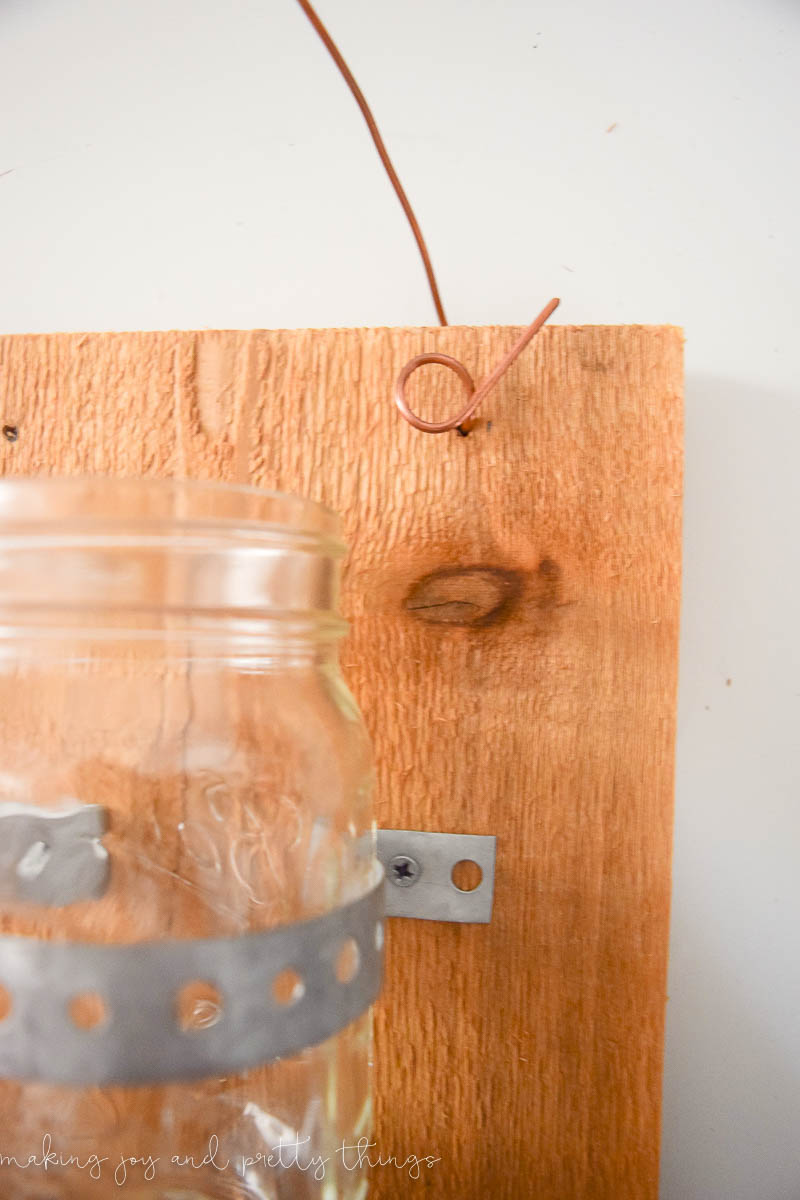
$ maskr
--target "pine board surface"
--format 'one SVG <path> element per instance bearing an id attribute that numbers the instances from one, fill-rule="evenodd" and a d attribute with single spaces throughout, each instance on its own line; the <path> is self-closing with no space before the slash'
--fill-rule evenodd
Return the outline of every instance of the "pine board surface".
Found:
<path id="1" fill-rule="evenodd" d="M 493 923 L 475 927 L 395 920 L 388 931 L 386 989 L 377 1011 L 377 1153 L 439 1157 L 417 1180 L 390 1166 L 374 1171 L 371 1195 L 386 1200 L 411 1193 L 447 1200 L 656 1200 L 669 902 L 680 567 L 682 460 L 682 333 L 673 327 L 546 327 L 482 405 L 479 426 L 467 437 L 419 434 L 398 417 L 390 399 L 393 380 L 408 358 L 431 348 L 459 357 L 478 380 L 522 331 L 503 327 L 462 328 L 31 335 L 0 338 L 1 421 L 18 429 L 17 441 L 0 443 L 4 473 L 155 475 L 241 481 L 306 494 L 341 511 L 350 548 L 342 606 L 353 627 L 342 656 L 344 673 L 366 716 L 377 757 L 376 815 L 380 826 L 498 835 L 498 858 Z M 462 397 L 452 374 L 429 366 L 413 377 L 412 406 L 431 419 L 457 411 Z"/>

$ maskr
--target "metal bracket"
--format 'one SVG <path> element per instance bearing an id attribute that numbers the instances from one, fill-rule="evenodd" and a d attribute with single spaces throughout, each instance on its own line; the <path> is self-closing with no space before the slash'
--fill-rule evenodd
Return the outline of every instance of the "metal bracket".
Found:
<path id="1" fill-rule="evenodd" d="M 106 808 L 73 801 L 51 810 L 18 803 L 0 802 L 0 900 L 58 907 L 104 895 L 109 880 L 109 856 L 100 839 L 109 826 Z M 386 870 L 386 915 L 462 923 L 489 923 L 492 911 L 496 837 L 388 829 L 377 831 L 377 853 Z M 477 864 L 483 876 L 474 890 L 463 890 L 453 882 L 452 870 L 463 859 Z"/>
<path id="2" fill-rule="evenodd" d="M 489 923 L 492 915 L 496 840 L 494 836 L 474 835 L 387 829 L 378 829 L 377 834 L 377 853 L 386 870 L 386 915 L 438 921 L 466 923 Z M 453 882 L 452 873 L 457 863 L 465 860 L 477 864 L 483 875 L 474 890 L 464 891 Z"/>
<path id="3" fill-rule="evenodd" d="M 0 1078 L 34 1079 L 77 1086 L 124 1085 L 228 1075 L 294 1054 L 335 1034 L 367 1010 L 378 996 L 382 979 L 383 915 L 462 923 L 489 923 L 492 912 L 496 837 L 403 830 L 378 830 L 374 883 L 363 896 L 319 917 L 265 931 L 215 939 L 167 939 L 121 945 L 43 941 L 34 937 L 0 936 L 0 982 L 9 1004 L 0 1021 Z M 64 864 L 37 899 L 61 904 L 88 891 L 87 853 L 106 866 L 106 858 L 89 847 L 102 831 L 99 814 L 85 810 L 80 824 L 76 814 L 42 815 L 48 845 L 58 850 L 63 829 Z M 15 833 L 5 866 L 7 886 L 18 899 L 26 878 L 17 852 L 34 828 L 30 812 L 0 805 L 0 828 Z M 187 1025 L 181 1021 L 181 994 L 194 988 L 207 991 L 200 1001 L 203 1018 Z M 481 868 L 481 882 L 471 891 L 460 889 L 451 878 L 456 864 L 465 860 Z M 88 999 L 99 1007 L 99 1016 L 85 1024 L 75 1005 Z M 288 976 L 289 996 L 280 994 L 276 982 Z M 350 968 L 340 971 L 340 955 L 349 950 Z"/>
<path id="4" fill-rule="evenodd" d="M 85 805 L 75 799 L 53 809 L 8 801 L 0 802 L 0 900 L 57 907 L 101 896 L 107 887 L 109 876 L 109 856 L 100 839 L 107 829 L 107 812 L 103 806 L 95 804 Z"/>
<path id="5" fill-rule="evenodd" d="M 376 1000 L 381 986 L 383 935 L 383 869 L 375 862 L 373 886 L 362 897 L 316 918 L 261 932 L 211 939 L 161 940 L 119 945 L 51 941 L 15 936 L 0 937 L 0 978 L 10 1009 L 0 1022 L 0 1078 L 26 1078 L 73 1085 L 133 1084 L 234 1074 L 318 1044 L 360 1016 Z M 183 1027 L 179 1018 L 181 993 L 198 986 L 212 991 L 216 1000 L 203 999 L 202 1019 Z M 90 1028 L 76 1018 L 79 1001 L 91 999 L 100 1018 Z"/>

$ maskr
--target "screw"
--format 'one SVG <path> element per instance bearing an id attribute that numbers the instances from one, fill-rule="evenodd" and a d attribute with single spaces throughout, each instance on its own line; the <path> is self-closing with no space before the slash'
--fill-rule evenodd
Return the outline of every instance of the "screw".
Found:
<path id="1" fill-rule="evenodd" d="M 388 877 L 393 884 L 402 887 L 409 887 L 416 883 L 421 874 L 421 868 L 418 862 L 408 855 L 395 855 L 388 864 Z"/>
<path id="2" fill-rule="evenodd" d="M 5 424 L 2 429 L 3 435 L 8 442 L 15 442 L 18 438 L 18 428 L 13 425 Z"/>

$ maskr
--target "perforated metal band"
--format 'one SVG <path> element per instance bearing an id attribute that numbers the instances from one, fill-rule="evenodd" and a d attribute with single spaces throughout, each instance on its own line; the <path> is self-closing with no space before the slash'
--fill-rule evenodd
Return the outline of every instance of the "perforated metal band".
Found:
<path id="1" fill-rule="evenodd" d="M 379 995 L 382 970 L 384 882 L 382 866 L 376 861 L 371 889 L 361 898 L 317 918 L 264 932 L 219 939 L 163 940 L 123 945 L 48 942 L 24 937 L 0 937 L 0 982 L 10 997 L 10 1011 L 0 1022 L 0 1077 L 25 1078 L 76 1085 L 133 1084 L 233 1074 L 297 1052 L 330 1037 L 362 1014 Z M 219 995 L 218 1019 L 203 1028 L 181 1029 L 175 1003 L 182 988 L 198 980 L 213 985 Z M 95 993 L 105 1007 L 106 1019 L 93 1029 L 78 1028 L 69 1011 L 77 995 Z M 273 993 L 273 981 L 290 967 L 299 978 L 291 1000 L 282 1005 Z M 352 938 L 351 961 L 357 964 L 352 978 L 342 983 L 337 976 L 337 958 Z"/>

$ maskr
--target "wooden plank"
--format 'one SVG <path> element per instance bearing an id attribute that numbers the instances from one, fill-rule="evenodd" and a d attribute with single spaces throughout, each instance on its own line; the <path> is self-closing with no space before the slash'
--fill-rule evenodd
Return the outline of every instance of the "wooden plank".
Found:
<path id="1" fill-rule="evenodd" d="M 543 331 L 484 403 L 481 425 L 466 438 L 417 433 L 399 418 L 389 400 L 393 378 L 410 356 L 432 349 L 455 355 L 480 379 L 521 331 L 507 328 L 474 328 L 36 335 L 0 338 L 3 421 L 18 428 L 18 441 L 1 444 L 4 472 L 151 474 L 237 480 L 308 494 L 342 511 L 351 548 L 342 602 L 352 627 L 342 666 L 364 712 L 377 755 L 376 815 L 380 825 L 498 835 L 495 918 L 484 928 L 395 920 L 388 940 L 387 985 L 377 1013 L 377 1150 L 386 1155 L 433 1154 L 442 1161 L 416 1181 L 390 1167 L 374 1171 L 371 1195 L 389 1200 L 401 1189 L 448 1199 L 656 1200 L 669 898 L 680 554 L 682 334 L 673 327 L 548 327 Z M 429 418 L 457 410 L 455 377 L 434 366 L 413 377 L 414 408 Z"/>

